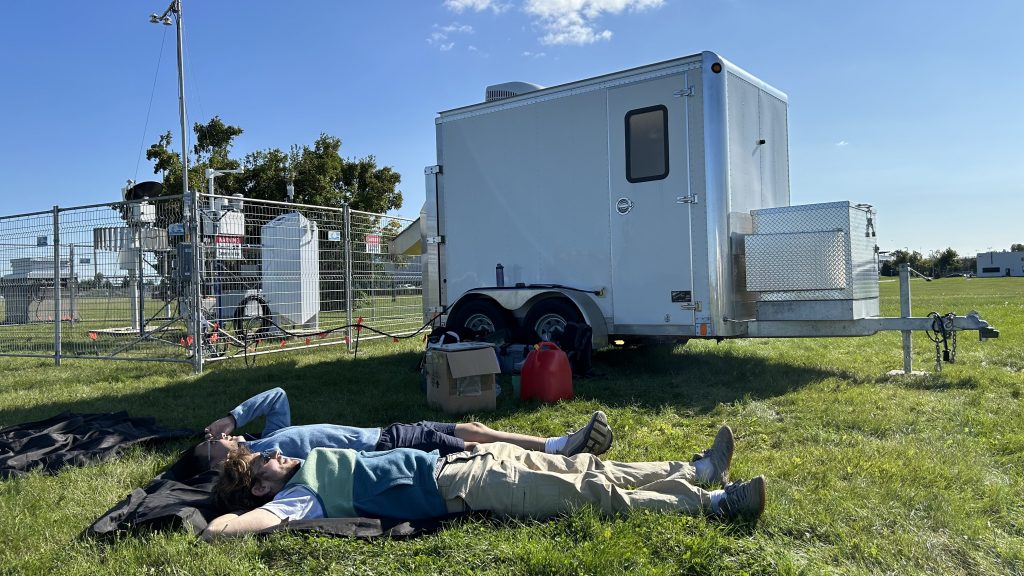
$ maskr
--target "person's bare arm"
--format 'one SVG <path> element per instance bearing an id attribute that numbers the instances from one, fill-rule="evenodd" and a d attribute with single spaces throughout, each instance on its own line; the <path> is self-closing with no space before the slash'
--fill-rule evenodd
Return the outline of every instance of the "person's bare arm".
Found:
<path id="1" fill-rule="evenodd" d="M 268 528 L 278 525 L 283 521 L 273 513 L 261 508 L 257 508 L 241 515 L 235 514 L 226 514 L 218 517 L 211 522 L 202 534 L 203 540 L 210 540 L 228 537 L 235 537 L 253 533 Z"/>

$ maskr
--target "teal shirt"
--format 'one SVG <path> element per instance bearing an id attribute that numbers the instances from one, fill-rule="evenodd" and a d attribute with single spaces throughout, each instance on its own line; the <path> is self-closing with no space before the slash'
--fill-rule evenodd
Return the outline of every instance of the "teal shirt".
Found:
<path id="1" fill-rule="evenodd" d="M 438 453 L 402 448 L 380 452 L 357 452 L 346 449 L 315 448 L 285 487 L 300 485 L 312 491 L 318 499 L 326 517 L 343 517 L 364 516 L 416 520 L 446 516 L 447 509 L 438 489 L 434 472 L 438 459 Z"/>

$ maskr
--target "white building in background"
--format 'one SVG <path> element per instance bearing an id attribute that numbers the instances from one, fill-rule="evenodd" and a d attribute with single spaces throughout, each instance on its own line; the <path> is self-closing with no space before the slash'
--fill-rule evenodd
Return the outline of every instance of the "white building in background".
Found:
<path id="1" fill-rule="evenodd" d="M 977 254 L 977 277 L 1019 276 L 1024 276 L 1024 252 L 1007 252 L 989 252 Z"/>

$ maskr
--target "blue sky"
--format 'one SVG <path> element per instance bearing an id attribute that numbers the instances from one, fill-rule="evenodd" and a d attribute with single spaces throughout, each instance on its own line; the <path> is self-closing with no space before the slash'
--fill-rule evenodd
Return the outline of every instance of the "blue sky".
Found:
<path id="1" fill-rule="evenodd" d="M 344 157 L 373 156 L 402 173 L 405 204 L 398 214 L 415 217 L 423 200 L 423 167 L 434 163 L 434 116 L 439 111 L 481 101 L 487 84 L 516 80 L 553 85 L 707 50 L 714 51 L 789 94 L 792 203 L 797 204 L 841 200 L 872 203 L 878 210 L 881 249 L 908 248 L 924 252 L 951 246 L 964 255 L 1024 242 L 1024 65 L 1024 1 L 827 1 L 536 0 L 270 1 L 183 0 L 186 52 L 186 92 L 190 125 L 217 116 L 244 129 L 234 153 L 311 143 L 322 131 L 342 138 Z M 43 1 L 5 3 L 5 32 L 0 38 L 0 108 L 6 113 L 0 138 L 1 215 L 117 200 L 124 180 L 154 178 L 143 151 L 165 130 L 178 134 L 174 28 L 150 24 L 147 15 L 167 8 L 165 0 Z"/>

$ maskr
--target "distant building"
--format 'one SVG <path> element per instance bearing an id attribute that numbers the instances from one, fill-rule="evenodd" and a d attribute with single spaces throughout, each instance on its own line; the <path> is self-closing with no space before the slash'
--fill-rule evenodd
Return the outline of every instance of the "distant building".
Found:
<path id="1" fill-rule="evenodd" d="M 977 254 L 977 277 L 984 277 L 1017 276 L 1017 277 L 1024 276 L 1024 252 L 987 252 Z"/>

